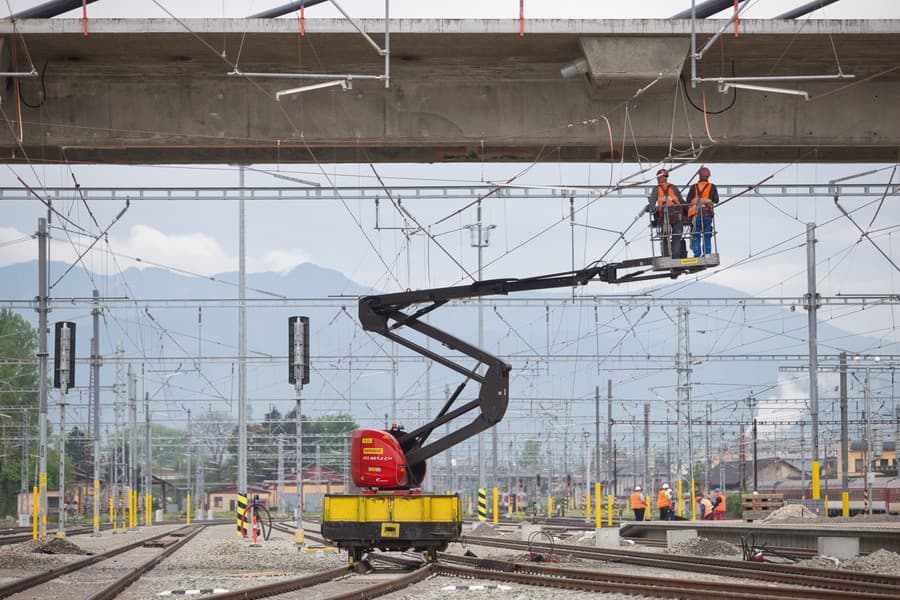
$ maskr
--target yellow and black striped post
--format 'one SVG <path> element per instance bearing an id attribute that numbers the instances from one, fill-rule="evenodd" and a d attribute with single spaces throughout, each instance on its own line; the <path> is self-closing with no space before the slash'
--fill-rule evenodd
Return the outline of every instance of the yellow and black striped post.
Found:
<path id="1" fill-rule="evenodd" d="M 237 497 L 237 532 L 240 537 L 246 537 L 246 524 L 243 519 L 245 514 L 245 510 L 247 506 L 247 496 L 245 492 L 238 492 Z"/>
<path id="2" fill-rule="evenodd" d="M 486 490 L 483 488 L 478 488 L 478 517 L 479 521 L 486 521 L 487 517 L 487 509 Z"/>

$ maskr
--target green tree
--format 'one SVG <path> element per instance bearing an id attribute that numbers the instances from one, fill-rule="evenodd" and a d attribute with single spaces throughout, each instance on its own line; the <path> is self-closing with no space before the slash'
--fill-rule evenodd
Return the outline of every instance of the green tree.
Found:
<path id="1" fill-rule="evenodd" d="M 36 356 L 38 345 L 36 330 L 20 315 L 4 308 L 0 312 L 0 416 L 0 435 L 2 439 L 2 450 L 0 460 L 0 517 L 15 514 L 17 494 L 23 490 L 29 491 L 32 483 L 28 481 L 34 473 L 27 470 L 33 456 L 37 437 L 39 390 L 39 371 Z M 22 463 L 23 449 L 26 457 L 26 464 Z"/>

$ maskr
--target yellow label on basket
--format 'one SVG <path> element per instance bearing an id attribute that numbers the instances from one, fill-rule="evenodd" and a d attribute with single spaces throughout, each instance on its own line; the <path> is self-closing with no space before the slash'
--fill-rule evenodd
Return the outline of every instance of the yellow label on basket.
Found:
<path id="1" fill-rule="evenodd" d="M 363 444 L 370 444 L 373 442 L 373 438 L 369 437 L 363 437 L 361 441 L 362 441 Z"/>
<path id="2" fill-rule="evenodd" d="M 368 472 L 372 472 L 379 473 L 381 472 L 381 468 L 379 467 L 368 467 Z"/>
<path id="3" fill-rule="evenodd" d="M 383 455 L 383 448 L 377 447 L 368 447 L 363 449 L 363 455 Z"/>
<path id="4" fill-rule="evenodd" d="M 696 258 L 685 258 L 680 260 L 681 265 L 691 265 L 699 263 L 698 258 L 694 257 Z"/>

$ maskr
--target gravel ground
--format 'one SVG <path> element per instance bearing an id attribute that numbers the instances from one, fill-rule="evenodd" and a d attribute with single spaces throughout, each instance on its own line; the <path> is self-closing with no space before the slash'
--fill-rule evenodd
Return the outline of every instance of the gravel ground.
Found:
<path id="1" fill-rule="evenodd" d="M 719 557 L 741 556 L 742 552 L 739 548 L 727 542 L 716 540 L 711 540 L 700 537 L 688 539 L 673 546 L 671 552 L 678 554 L 686 554 L 696 556 Z"/>
<path id="2" fill-rule="evenodd" d="M 594 598 L 604 600 L 634 600 L 648 597 L 608 593 L 582 592 L 520 585 L 512 583 L 500 583 L 488 580 L 474 580 L 445 577 L 436 577 L 416 586 L 413 591 L 401 591 L 380 597 L 391 600 L 450 600 L 491 597 L 507 600 L 559 600 L 560 597 L 578 599 Z M 487 586 L 484 590 L 471 589 L 472 586 Z M 497 586 L 503 586 L 508 589 L 498 589 Z"/>
<path id="3" fill-rule="evenodd" d="M 880 549 L 869 555 L 856 557 L 841 563 L 838 559 L 826 557 L 816 557 L 798 562 L 798 566 L 833 569 L 844 569 L 868 573 L 900 576 L 900 554 Z"/>
<path id="4" fill-rule="evenodd" d="M 895 575 L 900 575 L 900 554 L 895 553 L 882 549 L 880 549 L 870 555 L 856 557 L 845 562 L 842 567 L 849 570 L 872 573 Z"/>
<path id="5" fill-rule="evenodd" d="M 799 504 L 788 504 L 774 511 L 763 519 L 761 523 L 768 523 L 788 521 L 801 522 L 811 520 L 816 520 L 820 518 L 817 514 L 804 506 Z"/>
<path id="6" fill-rule="evenodd" d="M 101 552 L 182 527 L 182 525 L 163 525 L 147 528 L 133 529 L 125 534 L 112 534 L 104 531 L 99 538 L 93 538 L 89 535 L 77 535 L 63 539 L 50 535 L 42 538 L 0 548 L 0 583 L 7 582 L 35 572 L 41 571 L 82 559 L 84 555 Z M 51 554 L 43 553 L 40 549 L 47 549 L 56 552 Z"/>
<path id="7" fill-rule="evenodd" d="M 291 535 L 273 530 L 270 540 L 261 540 L 259 547 L 252 547 L 248 541 L 238 538 L 233 526 L 222 525 L 207 528 L 188 544 L 143 577 L 121 597 L 128 600 L 158 600 L 159 592 L 211 588 L 234 590 L 270 583 L 347 565 L 347 553 L 313 551 L 298 549 Z"/>

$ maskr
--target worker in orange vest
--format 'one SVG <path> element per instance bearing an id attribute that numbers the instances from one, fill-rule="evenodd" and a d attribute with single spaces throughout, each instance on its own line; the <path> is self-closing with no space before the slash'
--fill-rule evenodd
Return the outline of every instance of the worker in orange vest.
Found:
<path id="1" fill-rule="evenodd" d="M 682 241 L 684 224 L 685 206 L 681 195 L 678 189 L 668 183 L 668 169 L 662 168 L 657 171 L 657 186 L 650 196 L 647 212 L 651 212 L 654 216 L 651 224 L 658 228 L 661 240 L 661 255 L 665 257 L 680 258 L 686 258 L 686 253 Z"/>
<path id="2" fill-rule="evenodd" d="M 641 486 L 635 486 L 634 490 L 630 497 L 631 507 L 634 513 L 635 521 L 644 521 L 646 505 L 645 497 L 641 490 Z"/>
<path id="3" fill-rule="evenodd" d="M 688 214 L 692 232 L 691 247 L 694 257 L 712 253 L 711 242 L 713 227 L 714 207 L 719 201 L 717 187 L 709 181 L 710 171 L 705 165 L 698 170 L 698 183 L 694 184 L 689 191 L 687 201 L 689 205 Z"/>
<path id="4" fill-rule="evenodd" d="M 659 517 L 661 521 L 665 521 L 672 520 L 672 493 L 668 484 L 664 483 L 661 490 L 659 491 L 658 496 L 657 505 L 659 509 Z"/>
<path id="5" fill-rule="evenodd" d="M 706 520 L 711 520 L 715 518 L 713 508 L 712 502 L 708 498 L 701 496 L 696 496 L 696 502 L 700 504 L 700 513 L 701 519 Z"/>
<path id="6" fill-rule="evenodd" d="M 713 504 L 713 511 L 715 515 L 715 520 L 722 520 L 724 513 L 726 509 L 726 499 L 724 495 L 718 487 L 714 489 L 715 496 L 715 500 Z"/>

